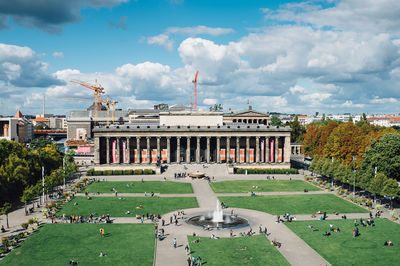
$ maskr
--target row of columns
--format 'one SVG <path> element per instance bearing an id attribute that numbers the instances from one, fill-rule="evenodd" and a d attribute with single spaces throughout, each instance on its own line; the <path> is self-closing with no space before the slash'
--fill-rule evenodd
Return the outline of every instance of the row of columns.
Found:
<path id="1" fill-rule="evenodd" d="M 264 162 L 266 162 L 270 154 L 270 138 L 274 138 L 274 157 L 273 162 L 277 162 L 279 154 L 278 153 L 279 137 L 265 137 L 264 152 Z M 282 162 L 290 162 L 290 156 L 291 152 L 290 145 L 290 137 L 285 135 Z M 260 163 L 260 136 L 255 137 L 256 142 L 255 149 L 255 163 Z M 200 143 L 201 137 L 196 135 L 196 155 L 195 153 L 196 163 L 200 163 Z M 211 137 L 206 137 L 206 162 L 210 163 L 211 152 L 210 145 L 210 141 Z M 250 163 L 250 137 L 246 137 L 245 161 Z M 166 137 L 167 147 L 167 163 L 171 163 L 171 136 Z M 121 154 L 120 141 L 120 137 L 116 137 L 116 151 L 117 163 L 120 163 Z M 221 163 L 220 155 L 221 143 L 221 137 L 216 137 L 217 154 L 216 159 L 216 163 Z M 236 149 L 236 154 L 235 158 L 237 163 L 240 159 L 240 137 L 236 137 L 232 136 L 236 139 L 236 145 L 234 149 Z M 106 137 L 106 163 L 110 164 L 110 137 Z M 150 141 L 151 137 L 146 137 L 146 147 L 148 159 L 148 163 L 152 163 L 152 157 L 150 149 Z M 226 137 L 226 161 L 229 161 L 231 148 L 230 146 L 232 137 Z M 176 136 L 177 144 L 176 162 L 180 163 L 180 152 L 181 146 L 180 142 L 181 136 Z M 131 138 L 127 137 L 127 149 L 126 158 L 127 162 L 131 162 L 130 154 Z M 186 163 L 190 163 L 190 137 L 187 137 Z M 95 144 L 96 148 L 95 153 L 95 158 L 96 156 L 99 162 L 100 144 L 99 138 L 95 138 Z M 140 144 L 141 137 L 136 137 L 136 143 L 137 155 L 140 159 L 141 146 L 141 142 Z M 157 158 L 161 158 L 160 154 L 161 150 L 161 137 L 156 137 L 157 143 Z"/>

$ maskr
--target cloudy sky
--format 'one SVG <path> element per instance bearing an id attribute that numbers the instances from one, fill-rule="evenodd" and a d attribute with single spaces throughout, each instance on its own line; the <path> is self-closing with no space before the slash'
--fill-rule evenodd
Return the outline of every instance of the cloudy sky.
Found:
<path id="1" fill-rule="evenodd" d="M 47 112 L 64 115 L 70 109 L 85 109 L 90 103 L 83 101 L 66 101 L 66 97 L 90 98 L 90 90 L 70 82 L 71 78 L 91 83 L 98 81 L 112 99 L 119 101 L 118 107 L 122 109 L 152 107 L 155 103 L 182 104 L 189 105 L 193 92 L 192 80 L 198 69 L 198 105 L 204 108 L 220 102 L 226 110 L 246 108 L 248 100 L 255 110 L 267 112 L 285 112 L 311 114 L 317 111 L 321 113 L 399 113 L 400 83 L 400 0 L 374 0 L 278 1 L 150 0 L 16 0 L 10 1 L 0 0 L 0 115 L 12 115 L 18 109 L 27 114 L 41 113 L 43 95 L 46 95 Z"/>

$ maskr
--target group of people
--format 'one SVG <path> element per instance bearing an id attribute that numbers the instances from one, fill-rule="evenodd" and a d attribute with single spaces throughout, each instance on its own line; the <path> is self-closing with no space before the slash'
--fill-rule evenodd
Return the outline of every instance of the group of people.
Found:
<path id="1" fill-rule="evenodd" d="M 188 266 L 196 266 L 194 265 L 201 266 L 202 264 L 202 259 L 199 255 L 197 258 L 197 260 L 193 255 L 192 258 L 189 254 L 187 260 L 188 263 Z"/>
<path id="2" fill-rule="evenodd" d="M 174 173 L 174 179 L 186 177 L 188 176 L 188 173 L 184 172 L 179 172 L 181 173 Z"/>
<path id="3" fill-rule="evenodd" d="M 69 216 L 68 221 L 69 219 L 70 223 L 112 223 L 112 221 L 109 214 L 105 215 L 104 214 L 99 217 L 95 217 L 93 216 L 94 214 L 92 213 L 88 216 L 90 217 L 78 216 L 74 216 L 76 215 Z M 52 223 L 56 221 L 52 219 Z"/>

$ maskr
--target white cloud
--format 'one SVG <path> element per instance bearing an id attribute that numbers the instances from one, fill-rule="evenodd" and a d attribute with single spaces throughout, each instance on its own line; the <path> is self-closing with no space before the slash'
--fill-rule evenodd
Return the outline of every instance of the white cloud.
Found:
<path id="1" fill-rule="evenodd" d="M 64 59 L 64 53 L 62 52 L 53 52 L 52 56 L 56 58 Z"/>
<path id="2" fill-rule="evenodd" d="M 210 98 L 206 98 L 203 100 L 203 104 L 208 105 L 213 105 L 217 103 L 217 99 Z"/>
<path id="3" fill-rule="evenodd" d="M 174 34 L 178 34 L 176 33 L 191 35 L 191 36 L 203 34 L 215 36 L 223 35 L 231 33 L 235 31 L 231 28 L 209 27 L 201 25 L 194 27 L 171 27 L 167 28 L 166 33 L 169 34 L 173 33 Z"/>
<path id="4" fill-rule="evenodd" d="M 296 85 L 294 86 L 289 89 L 292 94 L 300 93 L 304 93 L 306 91 L 305 88 L 302 87 L 298 85 Z"/>
<path id="5" fill-rule="evenodd" d="M 365 104 L 355 104 L 350 100 L 345 101 L 343 104 L 339 105 L 342 107 L 347 107 L 360 108 L 364 108 L 365 106 Z"/>
<path id="6" fill-rule="evenodd" d="M 174 48 L 174 42 L 170 35 L 177 34 L 183 34 L 193 36 L 204 34 L 209 35 L 216 36 L 228 34 L 234 32 L 234 30 L 230 28 L 210 27 L 200 25 L 195 27 L 170 27 L 166 29 L 164 33 L 154 36 L 144 38 L 148 44 L 153 44 L 161 46 L 165 48 L 170 51 Z"/>
<path id="7" fill-rule="evenodd" d="M 314 93 L 310 94 L 302 95 L 299 97 L 302 102 L 305 102 L 311 105 L 312 106 L 319 106 L 323 103 L 322 102 L 326 100 L 332 96 L 332 94 L 328 93 Z"/>
<path id="8" fill-rule="evenodd" d="M 375 97 L 375 98 L 370 100 L 370 103 L 375 104 L 380 104 L 393 103 L 397 103 L 398 101 L 397 99 L 393 98 L 383 98 Z"/>
<path id="9" fill-rule="evenodd" d="M 170 39 L 168 35 L 164 34 L 154 36 L 145 38 L 147 43 L 150 44 L 152 44 L 162 46 L 168 50 L 170 51 L 172 50 L 174 46 L 174 42 Z"/>

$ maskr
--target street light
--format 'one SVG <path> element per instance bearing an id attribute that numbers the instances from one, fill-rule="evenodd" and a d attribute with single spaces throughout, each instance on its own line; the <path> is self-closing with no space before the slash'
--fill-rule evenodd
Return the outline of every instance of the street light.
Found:
<path id="1" fill-rule="evenodd" d="M 355 156 L 351 157 L 353 158 L 353 166 L 354 164 L 353 171 L 353 197 L 355 200 L 355 172 L 356 162 L 357 158 Z"/>

